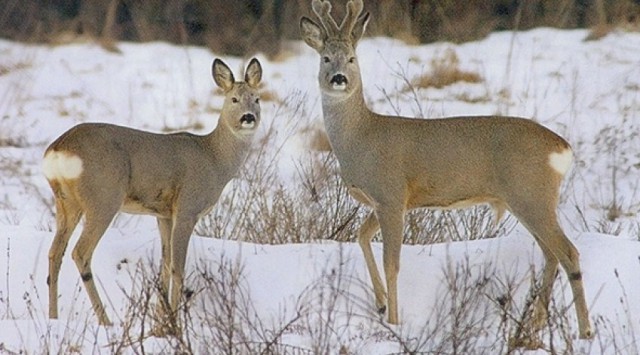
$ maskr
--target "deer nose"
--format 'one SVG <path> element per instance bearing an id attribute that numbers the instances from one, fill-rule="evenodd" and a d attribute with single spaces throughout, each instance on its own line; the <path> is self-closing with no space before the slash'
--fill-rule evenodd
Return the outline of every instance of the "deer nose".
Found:
<path id="1" fill-rule="evenodd" d="M 331 84 L 338 85 L 345 85 L 348 83 L 348 79 L 342 74 L 335 74 L 332 78 L 330 82 Z"/>
<path id="2" fill-rule="evenodd" d="M 256 116 L 254 114 L 250 113 L 246 113 L 241 117 L 240 122 L 243 127 L 251 127 L 255 124 L 256 120 Z"/>

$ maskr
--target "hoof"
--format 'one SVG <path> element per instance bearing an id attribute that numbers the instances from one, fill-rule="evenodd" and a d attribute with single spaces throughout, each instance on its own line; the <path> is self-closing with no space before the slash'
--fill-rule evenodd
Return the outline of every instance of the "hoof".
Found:
<path id="1" fill-rule="evenodd" d="M 581 332 L 580 331 L 579 338 L 582 339 L 593 339 L 595 335 L 593 331 L 590 329 L 585 330 L 587 331 Z"/>
<path id="2" fill-rule="evenodd" d="M 105 316 L 104 318 L 100 318 L 99 321 L 99 325 L 102 326 L 108 327 L 113 326 L 113 323 Z"/>
<path id="3" fill-rule="evenodd" d="M 164 338 L 172 336 L 180 336 L 181 330 L 177 326 L 169 324 L 158 323 L 150 330 L 150 335 L 156 337 Z"/>
<path id="4" fill-rule="evenodd" d="M 535 337 L 511 337 L 508 341 L 508 349 L 512 350 L 520 348 L 523 348 L 527 350 L 535 350 L 544 348 L 544 343 L 539 339 Z"/>
<path id="5" fill-rule="evenodd" d="M 180 326 L 179 321 L 175 316 L 175 314 L 168 310 L 168 304 L 161 302 L 156 305 L 154 317 L 154 324 L 150 332 L 152 336 L 158 337 L 179 336 L 182 330 Z"/>
<path id="6" fill-rule="evenodd" d="M 377 314 L 384 315 L 386 312 L 386 305 L 382 305 L 384 306 L 379 307 L 377 311 L 379 313 Z"/>
<path id="7" fill-rule="evenodd" d="M 166 328 L 160 325 L 157 325 L 153 326 L 149 333 L 150 336 L 162 338 L 166 337 L 168 335 L 167 330 Z"/>

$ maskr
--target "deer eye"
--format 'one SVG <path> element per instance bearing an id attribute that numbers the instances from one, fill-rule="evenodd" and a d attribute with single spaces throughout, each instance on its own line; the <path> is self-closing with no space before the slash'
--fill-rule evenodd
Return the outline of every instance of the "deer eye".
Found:
<path id="1" fill-rule="evenodd" d="M 323 58 L 323 62 L 325 63 L 329 63 L 330 61 L 329 57 L 325 56 Z"/>
<path id="2" fill-rule="evenodd" d="M 348 63 L 354 63 L 355 61 L 355 57 L 350 57 L 348 61 L 350 62 Z"/>
<path id="3" fill-rule="evenodd" d="M 256 98 L 255 101 L 256 105 L 257 104 L 260 102 L 260 98 Z"/>
<path id="4" fill-rule="evenodd" d="M 239 101 L 236 97 L 232 97 L 232 100 L 231 98 L 232 103 L 238 103 Z"/>

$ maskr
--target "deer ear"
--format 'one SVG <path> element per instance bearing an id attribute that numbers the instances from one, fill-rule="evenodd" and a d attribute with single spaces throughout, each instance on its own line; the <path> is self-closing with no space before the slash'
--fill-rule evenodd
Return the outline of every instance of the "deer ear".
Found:
<path id="1" fill-rule="evenodd" d="M 232 72 L 226 64 L 219 59 L 216 58 L 212 65 L 212 75 L 214 80 L 216 84 L 226 92 L 232 88 L 235 81 L 234 77 Z"/>
<path id="2" fill-rule="evenodd" d="M 310 19 L 306 17 L 302 17 L 300 21 L 301 36 L 305 43 L 319 52 L 324 48 L 324 44 L 326 37 L 326 33 L 324 29 L 323 29 Z"/>
<path id="3" fill-rule="evenodd" d="M 370 14 L 371 13 L 367 12 L 357 20 L 351 32 L 351 39 L 354 46 L 355 48 L 355 44 L 360 40 L 365 31 L 370 18 Z"/>
<path id="4" fill-rule="evenodd" d="M 257 89 L 262 77 L 262 68 L 260 62 L 255 58 L 253 58 L 248 65 L 245 74 L 245 81 L 250 86 Z"/>

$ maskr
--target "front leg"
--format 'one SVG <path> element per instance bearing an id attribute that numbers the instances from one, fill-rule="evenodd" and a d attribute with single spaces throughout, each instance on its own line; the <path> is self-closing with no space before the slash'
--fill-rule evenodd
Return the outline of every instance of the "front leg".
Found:
<path id="1" fill-rule="evenodd" d="M 157 217 L 157 223 L 161 238 L 161 258 L 160 281 L 160 294 L 161 299 L 158 305 L 159 314 L 162 316 L 167 314 L 169 309 L 169 290 L 171 271 L 171 235 L 173 227 L 172 219 L 168 218 Z"/>
<path id="2" fill-rule="evenodd" d="M 380 228 L 378 221 L 374 212 L 372 211 L 367 217 L 358 232 L 358 241 L 363 253 L 364 257 L 371 280 L 375 296 L 375 303 L 379 313 L 384 313 L 386 310 L 386 290 L 381 278 L 379 272 L 371 246 L 371 241 L 375 234 Z"/>
<path id="3" fill-rule="evenodd" d="M 400 265 L 400 257 L 404 219 L 404 209 L 401 207 L 385 206 L 379 206 L 376 211 L 377 218 L 381 229 L 383 241 L 383 261 L 388 293 L 388 322 L 392 324 L 399 324 L 398 312 L 397 281 Z"/>
<path id="4" fill-rule="evenodd" d="M 163 337 L 169 334 L 176 335 L 180 333 L 180 327 L 178 315 L 178 308 L 183 286 L 183 277 L 187 251 L 191 235 L 197 219 L 195 218 L 185 218 L 184 216 L 171 219 L 158 218 L 158 225 L 162 239 L 162 263 L 160 272 L 161 292 L 159 303 L 157 306 L 158 316 L 155 320 L 156 323 L 152 332 L 153 335 Z"/>
<path id="5" fill-rule="evenodd" d="M 173 225 L 171 240 L 171 286 L 170 301 L 172 314 L 176 317 L 183 288 L 183 281 L 186 259 L 190 238 L 197 221 L 197 214 L 184 214 L 176 218 Z"/>

